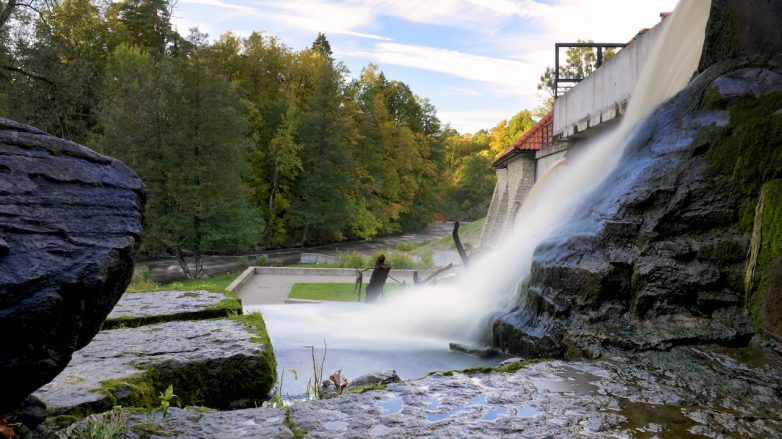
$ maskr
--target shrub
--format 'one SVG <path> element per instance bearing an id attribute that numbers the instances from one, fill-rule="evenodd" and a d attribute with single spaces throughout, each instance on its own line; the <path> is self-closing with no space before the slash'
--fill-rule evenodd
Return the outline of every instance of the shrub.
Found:
<path id="1" fill-rule="evenodd" d="M 269 265 L 273 266 L 274 267 L 280 267 L 284 265 L 284 261 L 282 259 L 278 258 L 273 258 L 269 261 Z"/>
<path id="2" fill-rule="evenodd" d="M 137 291 L 158 289 L 159 285 L 152 278 L 149 268 L 146 266 L 139 266 L 134 269 L 130 284 L 128 287 L 129 290 Z"/>
<path id="3" fill-rule="evenodd" d="M 262 255 L 258 257 L 257 256 L 255 263 L 256 266 L 265 266 L 269 265 L 269 260 L 267 256 L 266 255 Z"/>
<path id="4" fill-rule="evenodd" d="M 351 252 L 347 252 L 337 253 L 337 258 L 338 258 L 340 267 L 347 268 L 364 268 L 369 267 L 374 265 L 374 258 L 371 263 L 366 261 L 363 255 L 355 251 Z"/>
<path id="5" fill-rule="evenodd" d="M 246 256 L 239 256 L 238 258 L 237 256 L 237 261 L 238 271 L 241 272 L 245 270 L 249 265 L 249 262 Z"/>

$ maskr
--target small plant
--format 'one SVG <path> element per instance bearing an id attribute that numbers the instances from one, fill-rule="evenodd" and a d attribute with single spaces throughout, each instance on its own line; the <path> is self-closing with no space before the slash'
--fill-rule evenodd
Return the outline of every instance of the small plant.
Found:
<path id="1" fill-rule="evenodd" d="M 329 380 L 334 383 L 338 395 L 341 395 L 345 389 L 348 385 L 348 380 L 341 375 L 341 369 L 329 376 Z"/>
<path id="2" fill-rule="evenodd" d="M 282 259 L 278 258 L 274 258 L 270 260 L 269 265 L 273 266 L 274 267 L 280 267 L 284 265 L 284 261 Z"/>
<path id="3" fill-rule="evenodd" d="M 130 284 L 127 288 L 134 291 L 152 290 L 157 289 L 159 286 L 152 278 L 149 268 L 146 266 L 139 266 L 134 269 Z"/>
<path id="4" fill-rule="evenodd" d="M 58 439 L 115 439 L 120 437 L 126 425 L 122 412 L 121 407 L 115 406 L 110 412 L 99 414 L 90 415 L 81 422 L 74 424 L 55 434 Z"/>
<path id="5" fill-rule="evenodd" d="M 267 256 L 263 255 L 256 257 L 255 264 L 257 266 L 265 266 L 269 265 L 269 260 Z"/>
<path id="6" fill-rule="evenodd" d="M 320 385 L 323 380 L 323 373 L 325 360 L 327 353 L 327 345 L 324 338 L 324 351 L 319 366 L 316 360 L 314 346 L 305 346 L 311 349 L 313 372 L 313 377 L 314 383 L 308 383 L 308 389 L 316 399 L 322 399 L 322 394 Z"/>
<path id="7" fill-rule="evenodd" d="M 238 257 L 237 258 L 237 267 L 239 272 L 241 272 L 245 270 L 249 265 L 249 262 L 246 256 L 240 256 Z"/>
<path id="8" fill-rule="evenodd" d="M 171 402 L 176 396 L 173 392 L 173 385 L 169 385 L 165 391 L 159 393 L 160 406 L 159 409 L 161 410 L 164 419 L 170 416 L 170 413 L 168 412 Z"/>

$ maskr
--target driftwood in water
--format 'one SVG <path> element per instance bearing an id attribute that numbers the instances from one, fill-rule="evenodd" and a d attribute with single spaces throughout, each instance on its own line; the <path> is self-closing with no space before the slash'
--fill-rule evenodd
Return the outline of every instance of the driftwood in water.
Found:
<path id="1" fill-rule="evenodd" d="M 466 253 L 463 247 L 458 233 L 459 229 L 459 223 L 460 222 L 456 221 L 453 230 L 452 235 L 456 249 L 465 267 L 469 264 L 469 258 Z"/>
<path id="2" fill-rule="evenodd" d="M 389 265 L 385 264 L 385 255 L 380 255 L 377 259 L 368 285 L 366 289 L 365 299 L 367 303 L 376 302 L 379 297 L 383 297 L 384 293 L 383 289 L 390 272 L 391 268 Z"/>

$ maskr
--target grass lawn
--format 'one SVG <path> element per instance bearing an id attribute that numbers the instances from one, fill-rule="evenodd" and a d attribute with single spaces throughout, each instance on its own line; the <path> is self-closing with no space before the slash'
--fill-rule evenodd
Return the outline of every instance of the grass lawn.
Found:
<path id="1" fill-rule="evenodd" d="M 292 299 L 299 299 L 321 301 L 355 301 L 355 296 L 353 292 L 355 284 L 351 283 L 295 283 L 288 297 Z M 388 283 L 384 288 L 386 295 L 394 294 L 401 290 L 401 285 L 394 283 Z M 364 298 L 366 284 L 362 289 L 362 301 Z"/>
<path id="2" fill-rule="evenodd" d="M 153 291 L 176 290 L 201 290 L 216 291 L 223 292 L 238 275 L 238 274 L 213 275 L 208 279 L 194 279 L 181 281 L 144 288 L 137 288 L 132 284 L 128 287 L 127 292 L 140 292 Z"/>

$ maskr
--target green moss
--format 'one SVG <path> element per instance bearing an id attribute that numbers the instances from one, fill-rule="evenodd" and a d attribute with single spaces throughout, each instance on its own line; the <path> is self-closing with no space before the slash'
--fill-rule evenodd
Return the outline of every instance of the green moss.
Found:
<path id="1" fill-rule="evenodd" d="M 105 330 L 126 327 L 134 327 L 174 321 L 199 320 L 232 316 L 241 313 L 242 309 L 241 301 L 231 293 L 227 292 L 222 292 L 226 297 L 218 303 L 210 306 L 198 311 L 186 312 L 162 315 L 136 316 L 128 316 L 116 318 L 106 319 L 103 324 L 101 329 Z"/>
<path id="2" fill-rule="evenodd" d="M 747 305 L 757 328 L 761 329 L 761 320 L 762 308 L 764 303 L 766 286 L 769 279 L 769 273 L 771 262 L 782 255 L 782 180 L 773 180 L 765 184 L 763 189 L 765 193 L 764 200 L 764 207 L 761 214 L 760 223 L 760 243 L 756 267 L 750 288 L 747 292 Z"/>
<path id="3" fill-rule="evenodd" d="M 782 176 L 782 114 L 776 113 L 782 106 L 782 92 L 776 92 L 760 98 L 745 96 L 736 101 L 730 108 L 730 123 L 720 131 L 721 136 L 714 143 L 708 154 L 711 172 L 729 176 L 735 183 L 741 194 L 739 217 L 742 230 L 747 231 L 751 229 L 754 218 L 754 212 L 760 188 L 766 182 Z"/>
<path id="4" fill-rule="evenodd" d="M 479 366 L 460 370 L 461 373 L 468 374 L 483 373 L 483 374 L 495 372 L 506 373 L 513 373 L 527 366 L 546 361 L 552 361 L 548 358 L 536 358 L 512 363 L 502 366 Z M 455 371 L 440 371 L 438 372 L 430 372 L 429 375 L 438 373 L 444 376 L 452 376 Z"/>
<path id="5" fill-rule="evenodd" d="M 720 267 L 725 267 L 734 263 L 744 261 L 746 258 L 746 248 L 738 242 L 734 241 L 726 241 L 717 244 L 701 248 L 698 255 L 700 260 L 711 262 Z"/>
<path id="6" fill-rule="evenodd" d="M 386 384 L 374 384 L 372 385 L 366 386 L 359 388 L 350 390 L 349 393 L 362 394 L 369 391 L 380 390 L 386 390 L 387 386 Z"/>
<path id="7" fill-rule="evenodd" d="M 290 409 L 288 406 L 286 409 L 286 415 L 284 423 L 289 429 L 293 435 L 294 439 L 300 439 L 304 438 L 307 432 L 303 429 L 299 427 L 294 424 L 290 417 Z"/>
<path id="8" fill-rule="evenodd" d="M 155 423 L 149 422 L 145 423 L 133 425 L 133 429 L 149 435 L 154 435 L 158 436 L 161 435 L 161 426 Z M 164 431 L 163 433 L 164 437 L 165 435 Z"/>
<path id="9" fill-rule="evenodd" d="M 753 229 L 761 188 L 766 187 L 765 207 L 760 221 L 761 229 L 761 241 L 754 277 L 746 293 L 746 303 L 756 325 L 760 329 L 760 315 L 770 262 L 782 253 L 782 184 L 779 180 L 782 176 L 782 92 L 776 92 L 763 97 L 745 96 L 734 102 L 730 109 L 730 121 L 727 127 L 722 128 L 708 155 L 711 173 L 728 176 L 734 182 L 740 194 L 739 211 L 739 226 L 742 231 L 749 232 Z M 718 258 L 719 262 L 727 262 L 718 252 L 724 250 L 727 256 L 738 254 L 737 249 L 714 249 L 713 253 L 707 251 L 706 257 Z"/>

